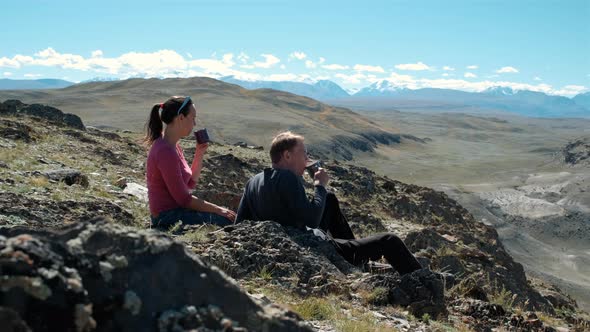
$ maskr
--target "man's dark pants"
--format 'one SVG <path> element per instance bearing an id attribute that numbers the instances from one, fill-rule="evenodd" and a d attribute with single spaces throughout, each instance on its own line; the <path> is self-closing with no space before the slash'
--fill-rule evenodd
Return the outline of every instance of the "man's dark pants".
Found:
<path id="1" fill-rule="evenodd" d="M 333 193 L 328 193 L 320 227 L 325 232 L 331 237 L 332 242 L 339 253 L 349 262 L 354 265 L 361 265 L 366 263 L 370 260 L 379 260 L 383 255 L 396 271 L 403 275 L 422 268 L 420 264 L 406 246 L 401 239 L 392 233 L 383 233 L 356 240 L 345 216 L 341 212 L 337 198 Z"/>

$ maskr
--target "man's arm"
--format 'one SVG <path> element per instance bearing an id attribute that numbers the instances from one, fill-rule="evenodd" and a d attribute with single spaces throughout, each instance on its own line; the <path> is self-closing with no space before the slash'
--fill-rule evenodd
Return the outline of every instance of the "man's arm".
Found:
<path id="1" fill-rule="evenodd" d="M 244 220 L 251 220 L 252 218 L 252 214 L 246 197 L 250 182 L 249 180 L 245 187 L 237 212 L 237 216 L 235 222 L 236 224 L 243 221 Z"/>
<path id="2" fill-rule="evenodd" d="M 303 185 L 294 173 L 292 176 L 288 176 L 282 184 L 281 192 L 286 194 L 284 197 L 288 205 L 288 209 L 284 213 L 293 213 L 293 219 L 298 225 L 307 226 L 311 228 L 318 228 L 323 214 L 327 192 L 324 186 L 320 185 L 316 185 L 313 199 L 310 201 L 307 197 Z"/>

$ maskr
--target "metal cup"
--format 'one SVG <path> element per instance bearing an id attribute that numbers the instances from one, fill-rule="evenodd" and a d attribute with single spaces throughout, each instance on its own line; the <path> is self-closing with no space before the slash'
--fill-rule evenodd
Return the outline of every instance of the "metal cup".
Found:
<path id="1" fill-rule="evenodd" d="M 316 160 L 314 161 L 310 161 L 305 168 L 309 176 L 313 179 L 315 174 L 322 165 L 320 160 Z"/>
<path id="2" fill-rule="evenodd" d="M 210 141 L 208 133 L 206 128 L 204 128 L 200 130 L 194 132 L 195 137 L 198 144 L 208 143 Z"/>

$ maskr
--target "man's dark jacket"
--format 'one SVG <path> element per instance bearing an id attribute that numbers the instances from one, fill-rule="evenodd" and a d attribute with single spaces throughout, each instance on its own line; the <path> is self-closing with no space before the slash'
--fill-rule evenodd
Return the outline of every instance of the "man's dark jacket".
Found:
<path id="1" fill-rule="evenodd" d="M 265 220 L 273 220 L 285 226 L 292 226 L 300 228 L 307 226 L 311 228 L 317 228 L 320 223 L 324 209 L 327 191 L 323 186 L 315 185 L 315 195 L 310 201 L 306 195 L 301 177 L 286 169 L 268 168 L 254 176 L 247 183 L 237 212 L 236 223 L 246 220 L 260 221 Z"/>

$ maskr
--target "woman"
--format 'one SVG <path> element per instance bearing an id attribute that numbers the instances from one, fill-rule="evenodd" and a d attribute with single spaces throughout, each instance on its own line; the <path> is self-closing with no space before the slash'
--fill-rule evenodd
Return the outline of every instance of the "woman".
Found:
<path id="1" fill-rule="evenodd" d="M 235 212 L 191 195 L 191 190 L 195 188 L 200 176 L 203 157 L 208 147 L 207 143 L 197 144 L 192 166 L 188 166 L 179 143 L 180 138 L 190 134 L 195 123 L 196 109 L 190 97 L 171 97 L 165 103 L 153 105 L 146 129 L 147 133 L 145 140 L 150 149 L 147 161 L 146 178 L 152 226 L 161 227 L 167 227 L 181 221 L 186 224 L 195 224 L 210 223 L 222 226 L 231 224 L 235 219 Z"/>

